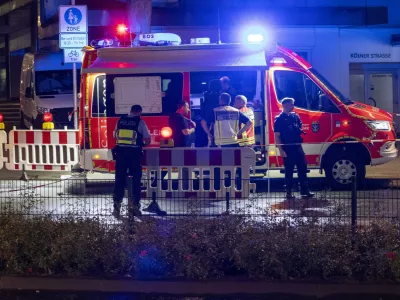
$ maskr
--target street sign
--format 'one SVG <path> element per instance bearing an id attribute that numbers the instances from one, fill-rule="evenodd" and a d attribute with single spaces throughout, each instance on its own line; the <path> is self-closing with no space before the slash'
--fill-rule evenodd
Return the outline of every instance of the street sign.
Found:
<path id="1" fill-rule="evenodd" d="M 82 61 L 83 55 L 82 48 L 67 48 L 69 49 L 64 49 L 64 63 L 81 63 Z"/>
<path id="2" fill-rule="evenodd" d="M 59 36 L 59 46 L 61 49 L 68 48 L 82 48 L 88 45 L 88 37 L 86 33 L 73 33 L 75 34 L 69 33 L 60 33 Z"/>
<path id="3" fill-rule="evenodd" d="M 59 33 L 87 33 L 88 29 L 87 14 L 87 6 L 59 6 Z"/>

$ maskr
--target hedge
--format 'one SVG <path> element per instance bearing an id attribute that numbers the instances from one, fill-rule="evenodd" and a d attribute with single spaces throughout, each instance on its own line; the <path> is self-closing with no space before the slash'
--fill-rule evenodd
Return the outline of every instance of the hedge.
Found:
<path id="1" fill-rule="evenodd" d="M 335 222 L 323 227 L 312 222 L 304 222 L 296 224 L 266 218 L 254 220 L 243 216 L 230 215 L 213 218 L 202 218 L 195 215 L 180 219 L 174 218 L 164 219 L 142 218 L 142 222 L 135 222 L 133 235 L 130 231 L 126 222 L 112 225 L 105 224 L 102 220 L 68 215 L 62 218 L 56 218 L 51 214 L 30 217 L 14 213 L 0 215 L 0 268 L 2 275 L 25 275 L 82 276 L 116 278 L 126 277 L 140 279 L 208 279 L 227 278 L 267 280 L 307 280 L 311 279 L 340 281 L 397 282 L 400 276 L 400 260 L 397 254 L 399 247 L 399 228 L 397 224 L 383 222 L 371 225 L 367 230 L 359 231 L 352 241 L 350 226 Z"/>

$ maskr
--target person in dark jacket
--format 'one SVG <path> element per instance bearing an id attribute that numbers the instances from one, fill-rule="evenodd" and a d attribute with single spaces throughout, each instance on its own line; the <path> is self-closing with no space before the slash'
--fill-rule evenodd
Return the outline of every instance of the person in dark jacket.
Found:
<path id="1" fill-rule="evenodd" d="M 114 132 L 114 136 L 116 140 L 115 157 L 116 162 L 115 173 L 115 181 L 113 201 L 114 201 L 114 209 L 113 214 L 116 218 L 120 217 L 121 204 L 125 193 L 126 175 L 132 176 L 133 207 L 131 209 L 130 213 L 136 216 L 141 216 L 140 204 L 141 196 L 141 187 L 142 167 L 141 163 L 142 157 L 142 147 L 150 144 L 151 140 L 150 133 L 146 124 L 141 118 L 142 108 L 140 105 L 133 105 L 128 116 L 124 116 L 119 119 Z M 156 213 L 163 216 L 166 213 L 161 210 L 156 202 L 152 202 L 145 211 Z"/>
<path id="2" fill-rule="evenodd" d="M 295 99 L 291 98 L 284 98 L 282 101 L 283 110 L 281 114 L 276 117 L 274 125 L 275 140 L 281 156 L 283 157 L 285 169 L 286 195 L 287 198 L 293 198 L 292 190 L 293 188 L 293 179 L 294 167 L 297 167 L 298 176 L 300 184 L 301 194 L 302 197 L 312 197 L 315 195 L 309 191 L 307 177 L 307 165 L 304 151 L 301 144 L 303 140 L 301 136 L 303 134 L 302 127 L 302 123 L 300 118 L 294 111 L 293 113 Z"/>
<path id="3" fill-rule="evenodd" d="M 174 141 L 174 147 L 190 147 L 192 142 L 194 141 L 192 138 L 195 131 L 196 124 L 187 117 L 190 111 L 189 104 L 183 101 L 178 104 L 178 108 L 176 112 L 169 117 L 169 126 L 172 130 L 172 137 Z"/>

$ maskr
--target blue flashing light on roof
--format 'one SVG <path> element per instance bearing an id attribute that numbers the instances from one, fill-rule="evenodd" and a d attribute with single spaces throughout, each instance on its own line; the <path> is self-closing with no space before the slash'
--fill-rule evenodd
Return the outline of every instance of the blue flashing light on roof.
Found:
<path id="1" fill-rule="evenodd" d="M 248 26 L 242 29 L 241 40 L 243 43 L 250 44 L 264 44 L 268 42 L 268 39 L 269 35 L 264 27 L 260 26 Z"/>
<path id="2" fill-rule="evenodd" d="M 111 39 L 102 39 L 98 40 L 95 40 L 91 41 L 90 46 L 95 47 L 93 48 L 98 48 L 109 47 L 113 45 L 114 43 L 115 42 Z"/>
<path id="3" fill-rule="evenodd" d="M 247 42 L 252 43 L 262 43 L 264 40 L 264 36 L 261 34 L 249 34 L 247 37 Z"/>

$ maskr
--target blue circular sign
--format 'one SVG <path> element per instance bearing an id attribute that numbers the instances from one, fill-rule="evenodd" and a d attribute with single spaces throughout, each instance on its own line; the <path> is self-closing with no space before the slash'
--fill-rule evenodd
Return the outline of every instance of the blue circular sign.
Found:
<path id="1" fill-rule="evenodd" d="M 82 20 L 82 14 L 80 10 L 74 7 L 70 8 L 68 8 L 65 13 L 64 16 L 65 21 L 70 25 L 78 25 Z"/>

